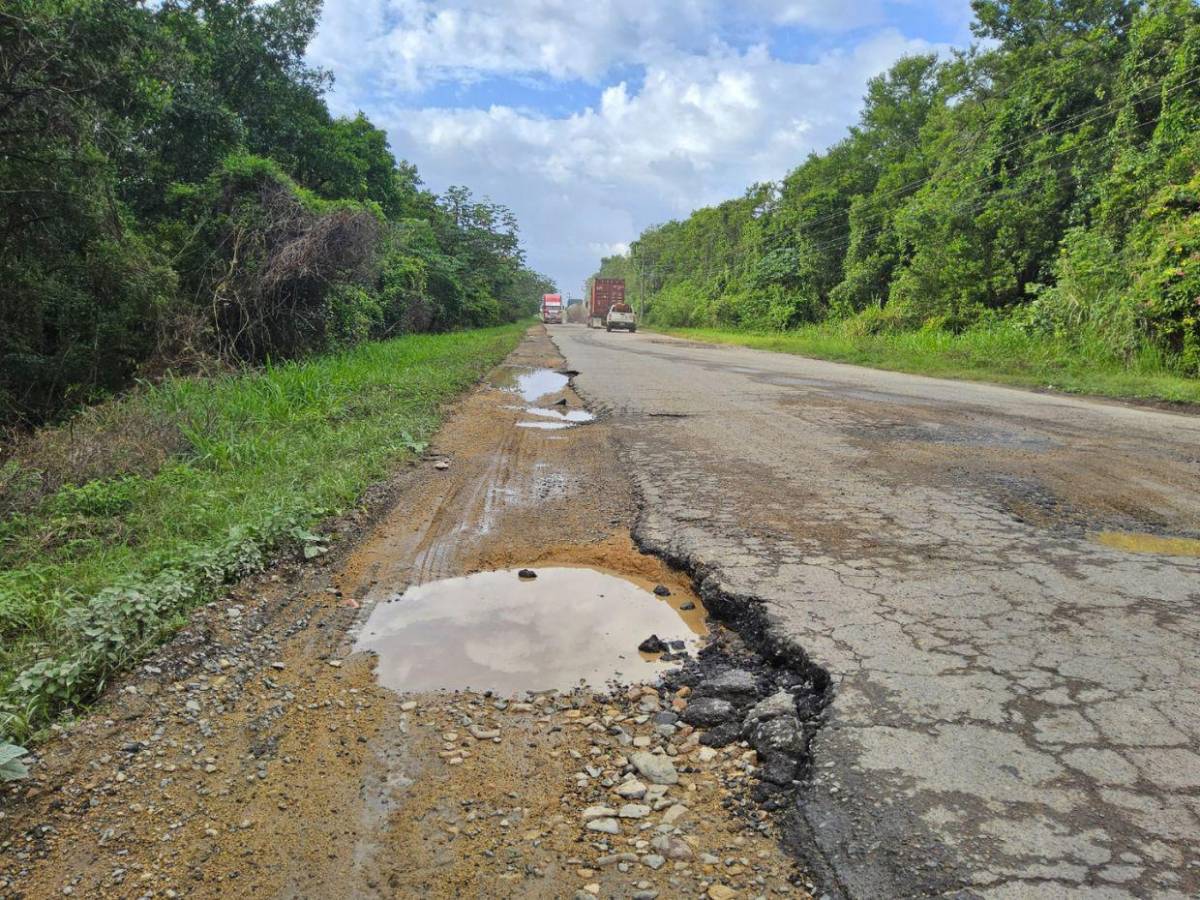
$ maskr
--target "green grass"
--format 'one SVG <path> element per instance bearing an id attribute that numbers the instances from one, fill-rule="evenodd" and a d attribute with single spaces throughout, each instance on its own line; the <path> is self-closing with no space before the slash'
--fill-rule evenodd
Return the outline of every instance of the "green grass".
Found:
<path id="1" fill-rule="evenodd" d="M 1147 347 L 1128 362 L 1118 358 L 1097 342 L 1075 341 L 1030 334 L 1006 324 L 971 329 L 959 334 L 933 329 L 858 335 L 841 323 L 824 323 L 785 332 L 757 333 L 705 328 L 661 328 L 664 333 L 706 342 L 731 344 L 923 375 L 982 381 L 1117 398 L 1200 404 L 1200 379 L 1179 375 L 1161 353 Z"/>
<path id="2" fill-rule="evenodd" d="M 182 435 L 181 447 L 154 471 L 64 486 L 0 522 L 0 735 L 23 740 L 63 710 L 88 702 L 107 678 L 171 633 L 188 609 L 216 595 L 223 584 L 265 565 L 271 550 L 289 545 L 315 556 L 326 542 L 309 530 L 322 518 L 352 505 L 370 482 L 380 479 L 401 460 L 421 451 L 439 424 L 443 405 L 474 383 L 518 343 L 524 324 L 452 334 L 410 336 L 252 373 L 205 379 L 174 379 L 126 399 L 132 420 L 165 422 Z"/>

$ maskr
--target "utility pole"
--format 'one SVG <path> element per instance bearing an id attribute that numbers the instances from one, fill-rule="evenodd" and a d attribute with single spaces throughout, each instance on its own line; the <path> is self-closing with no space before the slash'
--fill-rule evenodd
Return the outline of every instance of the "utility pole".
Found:
<path id="1" fill-rule="evenodd" d="M 645 304 L 644 281 L 641 260 L 637 257 L 636 247 L 631 249 L 631 255 L 637 275 L 638 298 L 640 307 L 638 315 L 639 320 L 644 321 L 645 315 Z"/>

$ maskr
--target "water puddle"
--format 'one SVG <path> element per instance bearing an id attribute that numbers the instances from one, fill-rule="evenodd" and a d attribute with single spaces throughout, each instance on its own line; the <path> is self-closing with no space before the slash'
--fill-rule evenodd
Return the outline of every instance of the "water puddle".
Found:
<path id="1" fill-rule="evenodd" d="M 492 379 L 492 384 L 500 389 L 519 394 L 526 403 L 535 404 L 539 399 L 558 393 L 567 387 L 570 378 L 566 374 L 545 368 L 522 369 L 514 367 L 506 367 L 499 370 Z M 523 409 L 524 414 L 534 417 L 535 421 L 517 422 L 518 427 L 546 431 L 560 430 L 595 420 L 595 416 L 583 409 L 560 410 L 533 405 Z"/>
<path id="2" fill-rule="evenodd" d="M 680 641 L 693 654 L 706 633 L 701 606 L 684 612 L 688 597 L 659 598 L 646 588 L 620 577 L 590 568 L 554 567 L 537 569 L 537 579 L 520 579 L 516 569 L 486 572 L 414 586 L 394 601 L 376 604 L 356 641 L 355 651 L 372 651 L 378 655 L 377 677 L 382 685 L 403 692 L 465 689 L 490 690 L 502 695 L 545 690 L 567 690 L 582 683 L 601 688 L 610 681 L 635 682 L 650 680 L 671 664 L 637 650 L 639 644 L 653 633 L 665 642 Z"/>
<path id="3" fill-rule="evenodd" d="M 1104 531 L 1093 536 L 1098 543 L 1111 548 L 1128 552 L 1176 556 L 1200 557 L 1200 539 L 1182 538 L 1130 532 Z"/>
<path id="4" fill-rule="evenodd" d="M 525 410 L 525 414 L 552 419 L 563 422 L 575 424 L 593 421 L 595 418 L 594 414 L 582 409 L 572 409 L 565 412 L 547 408 L 532 407 Z"/>
<path id="5" fill-rule="evenodd" d="M 551 421 L 525 421 L 517 423 L 518 427 L 545 430 L 559 430 L 595 420 L 595 416 L 591 413 L 581 409 L 575 409 L 562 412 L 547 408 L 530 407 L 525 409 L 523 413 Z"/>
<path id="6" fill-rule="evenodd" d="M 497 372 L 491 381 L 496 387 L 519 394 L 527 403 L 534 403 L 540 398 L 562 391 L 568 384 L 568 376 L 547 368 L 522 369 L 514 367 L 504 367 Z"/>

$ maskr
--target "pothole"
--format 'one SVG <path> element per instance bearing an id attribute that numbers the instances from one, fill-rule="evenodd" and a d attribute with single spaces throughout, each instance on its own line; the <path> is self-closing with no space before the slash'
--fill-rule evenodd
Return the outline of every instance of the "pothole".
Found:
<path id="1" fill-rule="evenodd" d="M 540 430 L 558 430 L 567 429 L 573 427 L 573 423 L 567 422 L 535 421 L 517 422 L 517 427 Z"/>
<path id="2" fill-rule="evenodd" d="M 525 410 L 526 414 L 570 424 L 576 424 L 588 422 L 595 420 L 595 415 L 583 409 L 572 409 L 564 412 L 548 408 L 531 407 Z"/>
<path id="3" fill-rule="evenodd" d="M 520 579 L 516 569 L 483 572 L 414 586 L 393 601 L 375 605 L 359 636 L 354 649 L 377 654 L 377 679 L 386 687 L 402 692 L 453 690 L 490 691 L 501 696 L 587 686 L 602 688 L 611 683 L 654 681 L 677 660 L 696 650 L 706 633 L 704 608 L 688 597 L 661 597 L 624 578 L 593 568 L 555 567 L 537 569 L 535 579 Z M 667 654 L 638 652 L 639 643 L 654 634 L 671 648 Z"/>
<path id="4" fill-rule="evenodd" d="M 534 421 L 522 421 L 517 423 L 517 427 L 545 430 L 558 430 L 571 428 L 577 425 L 593 421 L 596 417 L 591 413 L 582 409 L 573 409 L 563 412 L 548 408 L 531 407 L 523 409 L 525 414 L 536 417 Z"/>
<path id="5" fill-rule="evenodd" d="M 547 368 L 531 368 L 503 367 L 494 374 L 491 380 L 495 387 L 518 394 L 528 403 L 535 403 L 538 399 L 563 390 L 569 383 L 569 376 Z"/>
<path id="6" fill-rule="evenodd" d="M 524 368 L 506 367 L 499 370 L 492 378 L 492 384 L 503 390 L 519 394 L 526 403 L 535 404 L 538 400 L 560 392 L 567 387 L 571 375 L 577 374 L 573 370 L 565 372 L 542 368 Z M 523 414 L 533 419 L 517 422 L 519 428 L 548 431 L 562 430 L 593 421 L 596 416 L 583 409 L 557 409 L 533 405 L 523 408 Z M 566 400 L 560 400 L 559 404 L 565 406 Z"/>

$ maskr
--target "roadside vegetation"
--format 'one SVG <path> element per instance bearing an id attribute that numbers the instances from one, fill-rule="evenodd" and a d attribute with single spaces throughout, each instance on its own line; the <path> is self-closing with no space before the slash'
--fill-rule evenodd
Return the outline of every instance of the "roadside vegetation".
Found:
<path id="1" fill-rule="evenodd" d="M 309 557 L 325 552 L 326 541 L 312 530 L 319 520 L 353 505 L 364 488 L 402 460 L 421 453 L 438 424 L 441 405 L 473 383 L 518 343 L 524 324 L 441 335 L 417 335 L 361 345 L 346 351 L 213 378 L 172 378 L 87 411 L 61 426 L 43 429 L 0 469 L 0 739 L 25 740 L 59 713 L 89 701 L 106 680 L 173 631 L 190 608 L 217 595 L 224 584 L 262 568 L 274 550 L 287 549 Z"/>
<path id="2" fill-rule="evenodd" d="M 1103 342 L 1070 340 L 1058 336 L 1033 333 L 1007 322 L 978 324 L 957 333 L 935 328 L 869 334 L 858 329 L 859 320 L 853 318 L 799 326 L 785 331 L 755 331 L 703 328 L 658 328 L 672 335 L 706 342 L 731 344 L 903 372 L 1121 398 L 1200 404 L 1200 379 L 1179 374 L 1179 369 L 1159 349 L 1144 345 L 1133 359 L 1117 356 Z"/>
<path id="3" fill-rule="evenodd" d="M 306 65 L 304 54 L 321 12 L 319 0 L 162 0 L 8 0 L 0 11 L 0 315 L 0 426 L 25 430 L 168 371 L 203 371 L 298 358 L 401 334 L 500 324 L 531 314 L 549 282 L 526 267 L 512 212 L 457 186 L 439 195 L 423 189 L 416 168 L 393 157 L 385 134 L 364 116 L 334 117 L 323 98 L 331 76 Z"/>
<path id="4" fill-rule="evenodd" d="M 438 421 L 439 407 L 509 352 L 528 317 L 552 284 L 527 266 L 511 211 L 458 186 L 439 194 L 424 189 L 415 167 L 392 156 L 385 133 L 363 116 L 335 117 L 324 102 L 331 77 L 304 62 L 321 8 L 320 0 L 11 0 L 0 14 L 0 421 L 0 781 L 22 773 L 20 742 L 94 697 L 107 680 L 172 631 L 191 608 L 287 547 L 311 556 L 324 550 L 313 523 L 349 504 L 393 463 L 421 450 Z"/>
<path id="5" fill-rule="evenodd" d="M 1200 366 L 1200 7 L 1189 0 L 1039 0 L 1027 3 L 973 0 L 977 46 L 941 59 L 928 55 L 905 58 L 869 85 L 860 122 L 841 143 L 810 157 L 778 183 L 755 184 L 743 196 L 643 232 L 626 255 L 604 259 L 597 275 L 626 278 L 629 295 L 652 326 L 755 333 L 738 342 L 908 370 L 1055 386 L 1071 390 L 1196 401 Z"/>

